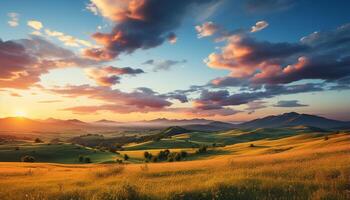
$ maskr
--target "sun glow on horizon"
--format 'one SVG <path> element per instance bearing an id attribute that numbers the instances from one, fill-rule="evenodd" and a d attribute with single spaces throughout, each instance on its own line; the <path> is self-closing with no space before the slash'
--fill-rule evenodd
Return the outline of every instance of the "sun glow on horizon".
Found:
<path id="1" fill-rule="evenodd" d="M 17 110 L 14 112 L 14 116 L 17 117 L 26 117 L 27 115 L 27 113 L 25 111 L 21 110 Z"/>

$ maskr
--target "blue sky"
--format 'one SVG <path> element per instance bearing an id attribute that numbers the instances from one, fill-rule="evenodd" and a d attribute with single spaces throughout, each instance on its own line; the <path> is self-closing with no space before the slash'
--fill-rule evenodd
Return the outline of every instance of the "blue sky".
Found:
<path id="1" fill-rule="evenodd" d="M 52 67 L 40 73 L 39 80 L 22 87 L 8 86 L 9 82 L 0 86 L 2 93 L 1 103 L 10 101 L 26 104 L 34 109 L 27 109 L 28 115 L 43 119 L 49 115 L 45 112 L 36 113 L 34 108 L 40 109 L 39 98 L 60 99 L 60 102 L 47 105 L 57 118 L 79 117 L 90 121 L 102 117 L 118 120 L 133 120 L 135 116 L 149 119 L 161 116 L 172 118 L 181 118 L 204 117 L 230 121 L 240 121 L 271 114 L 292 111 L 312 113 L 339 119 L 350 120 L 350 116 L 346 114 L 350 109 L 346 100 L 350 97 L 347 80 L 350 66 L 335 68 L 328 66 L 314 66 L 320 55 L 334 57 L 337 46 L 333 42 L 330 47 L 317 46 L 319 42 L 330 42 L 340 37 L 345 37 L 346 32 L 338 29 L 350 22 L 349 1 L 341 0 L 331 3 L 325 0 L 318 1 L 264 0 L 258 4 L 253 0 L 220 1 L 208 0 L 206 4 L 196 0 L 175 2 L 171 1 L 160 4 L 165 9 L 177 7 L 179 13 L 174 13 L 170 10 L 161 13 L 164 19 L 170 16 L 174 23 L 162 29 L 158 39 L 170 33 L 174 33 L 177 39 L 174 45 L 165 40 L 156 45 L 132 47 L 120 47 L 121 43 L 108 38 L 108 44 L 99 42 L 93 34 L 99 32 L 109 37 L 117 33 L 112 30 L 120 30 L 127 36 L 129 30 L 124 28 L 138 20 L 142 23 L 148 20 L 156 26 L 161 26 L 157 19 L 147 19 L 158 9 L 143 10 L 146 5 L 157 1 L 147 0 L 137 10 L 135 15 L 142 13 L 143 20 L 123 15 L 121 20 L 107 14 L 126 8 L 115 0 L 113 6 L 104 7 L 105 0 L 81 1 L 45 1 L 33 0 L 27 1 L 5 0 L 0 3 L 0 39 L 4 42 L 25 39 L 33 40 L 37 37 L 70 51 L 80 58 L 89 60 L 88 64 L 69 64 Z M 316 49 L 317 53 L 301 50 L 281 57 L 270 55 L 274 60 L 259 61 L 252 66 L 249 59 L 238 62 L 239 57 L 229 60 L 220 60 L 221 64 L 230 61 L 230 66 L 222 66 L 215 62 L 211 68 L 207 62 L 210 54 L 224 55 L 222 49 L 231 45 L 248 49 L 261 48 L 267 43 L 272 47 L 280 48 L 277 44 L 283 43 L 287 46 L 302 46 L 300 39 L 315 32 L 322 32 L 319 41 L 313 41 L 307 47 Z M 276 85 L 287 87 L 299 84 L 314 83 L 323 90 L 313 89 L 303 92 L 281 93 L 246 99 L 241 103 L 237 103 L 237 98 L 241 98 L 241 94 L 261 91 L 253 88 L 254 75 L 269 71 L 272 67 L 267 66 L 259 67 L 267 63 L 275 66 L 278 59 L 278 67 L 283 69 L 290 65 L 294 66 L 300 56 L 311 62 L 310 69 L 287 76 L 280 71 L 282 79 L 273 83 L 272 77 L 267 77 L 267 82 L 259 83 L 261 89 L 268 85 Z M 128 100 L 121 99 L 111 110 L 104 105 L 112 106 L 114 100 L 83 94 L 74 98 L 88 99 L 84 105 L 76 104 L 63 92 L 58 93 L 51 88 L 65 89 L 85 84 L 92 88 L 103 87 L 109 92 L 122 91 Z M 157 101 L 162 98 L 161 105 L 141 105 L 128 102 L 134 97 L 134 90 L 141 87 L 149 88 L 156 93 L 143 95 Z M 68 45 L 58 38 L 46 34 L 46 29 L 64 34 L 91 43 L 93 47 Z M 250 86 L 208 86 L 207 84 L 219 77 L 240 78 L 240 82 L 249 82 Z M 84 57 L 85 50 L 94 48 L 118 54 L 109 59 L 105 60 Z M 209 21 L 219 28 L 209 35 L 202 38 L 197 38 L 198 30 L 194 27 L 203 25 Z M 114 74 L 103 67 L 111 66 L 118 69 L 123 68 L 142 69 L 144 73 L 136 74 Z M 32 36 L 34 29 L 28 26 L 29 21 L 41 21 L 40 36 Z M 280 101 L 296 101 L 305 106 L 278 107 L 272 106 Z M 251 34 L 249 30 L 258 22 L 265 22 L 267 26 Z M 153 29 L 133 29 L 138 35 L 153 38 L 148 31 Z M 254 71 L 248 75 L 238 77 L 238 70 L 247 70 L 243 68 L 253 67 Z M 175 92 L 189 98 L 184 102 L 180 102 L 175 98 L 169 96 Z M 16 108 L 8 107 L 1 107 L 4 116 L 12 115 Z M 229 96 L 223 92 L 220 100 L 210 98 L 219 90 L 228 90 Z M 102 70 L 90 78 L 86 72 L 87 67 Z M 155 71 L 155 67 L 167 61 L 174 62 L 162 70 Z M 329 77 L 318 71 L 339 70 L 338 74 Z M 228 37 L 234 38 L 235 34 L 243 41 L 234 45 Z M 348 57 L 347 47 L 341 47 L 345 50 L 335 61 Z M 33 73 L 31 66 L 23 66 L 22 72 Z M 194 85 L 199 87 L 196 91 L 188 92 L 176 90 L 186 90 Z M 4 64 L 3 68 L 14 74 L 19 72 Z M 213 42 L 224 35 L 220 32 L 231 33 L 220 42 Z M 95 15 L 86 6 L 90 5 L 98 11 Z M 250 104 L 260 104 L 260 109 L 249 108 Z M 19 25 L 9 26 L 9 20 L 15 20 Z M 38 93 L 38 98 L 29 97 L 27 93 Z M 343 88 L 337 90 L 329 88 L 337 84 Z M 101 84 L 101 79 L 110 81 L 107 86 Z M 86 114 L 82 110 L 92 110 L 94 114 Z M 124 113 L 117 105 L 131 112 Z M 152 59 L 154 64 L 143 64 Z M 10 17 L 11 13 L 17 13 L 16 17 Z M 39 60 L 53 59 L 40 57 Z M 238 29 L 244 30 L 237 34 Z M 349 42 L 345 39 L 344 46 Z M 20 95 L 10 95 L 15 92 Z M 84 106 L 76 112 L 79 106 Z M 250 56 L 259 57 L 259 54 Z"/>

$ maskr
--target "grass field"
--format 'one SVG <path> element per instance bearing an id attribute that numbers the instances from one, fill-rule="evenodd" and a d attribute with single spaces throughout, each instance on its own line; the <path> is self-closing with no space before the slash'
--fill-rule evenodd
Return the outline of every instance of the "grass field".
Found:
<path id="1" fill-rule="evenodd" d="M 211 156 L 206 159 L 183 162 L 138 164 L 101 164 L 69 165 L 41 163 L 0 163 L 0 198 L 5 199 L 68 199 L 72 200 L 79 199 L 89 200 L 106 199 L 350 199 L 350 134 L 332 134 L 327 140 L 317 134 L 306 134 L 285 138 L 272 140 L 268 139 L 254 141 L 254 146 L 249 142 L 225 146 L 218 148 L 230 154 L 220 154 Z"/>
<path id="2" fill-rule="evenodd" d="M 115 154 L 108 152 L 104 152 L 97 150 L 91 149 L 81 146 L 69 144 L 56 144 L 38 143 L 19 142 L 10 144 L 0 145 L 0 163 L 5 161 L 10 162 L 20 162 L 22 156 L 29 155 L 35 157 L 36 162 L 50 162 L 70 164 L 74 164 L 79 163 L 79 156 L 81 155 L 90 158 L 92 162 L 97 163 L 101 162 L 105 162 L 114 160 Z"/>

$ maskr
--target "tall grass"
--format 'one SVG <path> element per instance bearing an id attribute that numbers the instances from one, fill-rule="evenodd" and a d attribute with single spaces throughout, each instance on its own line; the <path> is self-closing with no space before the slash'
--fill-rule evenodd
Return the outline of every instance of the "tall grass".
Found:
<path id="1" fill-rule="evenodd" d="M 294 199 L 350 199 L 350 142 L 349 135 L 339 135 L 326 141 L 317 139 L 297 141 L 293 140 L 294 148 L 278 153 L 269 150 L 258 153 L 252 153 L 248 144 L 242 144 L 242 148 L 246 148 L 246 154 L 241 147 L 231 147 L 233 155 L 226 155 L 206 160 L 182 162 L 117 165 L 60 165 L 32 163 L 0 163 L 0 199 L 5 200 L 23 199 L 28 200 L 78 200 L 151 199 L 206 199 L 210 200 L 217 199 Z M 276 145 L 270 148 L 287 148 L 283 144 L 286 140 L 278 140 L 270 142 Z M 25 174 L 29 168 L 32 172 L 30 176 Z M 234 154 L 238 148 L 240 153 Z M 253 142 L 260 146 L 260 142 Z"/>

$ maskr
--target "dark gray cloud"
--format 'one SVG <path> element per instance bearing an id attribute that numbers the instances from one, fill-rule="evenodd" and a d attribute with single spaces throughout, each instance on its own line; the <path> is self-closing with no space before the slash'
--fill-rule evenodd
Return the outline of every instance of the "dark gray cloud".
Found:
<path id="1" fill-rule="evenodd" d="M 308 92 L 312 92 L 323 91 L 323 84 L 318 84 L 308 83 L 306 84 L 302 84 L 286 86 L 282 85 L 265 85 L 264 90 L 260 91 L 248 92 L 243 92 L 230 94 L 228 90 L 224 90 L 214 91 L 203 90 L 199 98 L 194 100 L 194 107 L 202 109 L 216 109 L 221 108 L 227 106 L 233 106 L 245 104 L 255 101 L 273 97 L 281 95 L 291 94 L 295 94 Z"/>
<path id="2" fill-rule="evenodd" d="M 86 73 L 90 79 L 94 80 L 98 85 L 103 86 L 112 86 L 115 84 L 120 83 L 121 76 L 125 75 L 129 75 L 134 76 L 139 74 L 146 73 L 141 69 L 136 69 L 128 67 L 121 68 L 119 67 L 108 66 L 106 67 L 100 67 L 90 68 L 86 69 Z"/>
<path id="3" fill-rule="evenodd" d="M 274 105 L 272 106 L 277 107 L 305 107 L 309 105 L 302 104 L 297 101 L 299 100 L 282 100 L 284 101 L 279 101 Z"/>
<path id="4" fill-rule="evenodd" d="M 110 1 L 102 0 L 93 1 L 94 5 L 102 15 L 116 23 L 116 24 L 111 33 L 100 33 L 100 32 L 93 34 L 93 37 L 96 41 L 104 46 L 103 48 L 88 49 L 85 51 L 85 55 L 100 60 L 110 60 L 122 53 L 131 53 L 138 49 L 149 49 L 160 45 L 165 41 L 176 38 L 174 30 L 179 27 L 184 16 L 192 5 L 193 6 L 214 2 L 216 0 L 178 0 L 174 1 L 152 0 L 141 1 L 137 3 L 130 1 L 121 2 L 112 4 Z"/>
<path id="5" fill-rule="evenodd" d="M 154 67 L 153 68 L 152 70 L 155 72 L 161 71 L 165 71 L 170 70 L 173 66 L 186 63 L 188 61 L 184 59 L 184 60 L 177 61 L 175 60 L 162 60 L 158 61 L 151 59 L 146 61 L 142 64 L 146 65 L 150 65 Z"/>
<path id="6" fill-rule="evenodd" d="M 275 12 L 285 10 L 290 8 L 294 6 L 297 2 L 297 0 L 247 0 L 245 3 L 245 7 L 249 12 L 256 13 L 260 13 Z"/>

